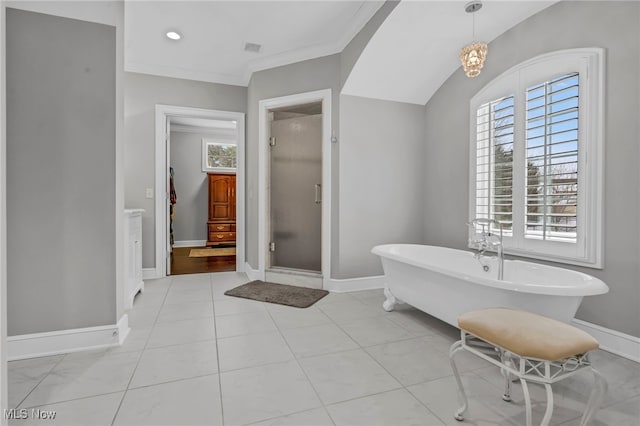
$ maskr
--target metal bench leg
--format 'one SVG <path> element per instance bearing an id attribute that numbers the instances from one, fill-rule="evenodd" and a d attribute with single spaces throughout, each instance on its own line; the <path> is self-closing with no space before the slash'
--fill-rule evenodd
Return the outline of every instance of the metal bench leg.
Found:
<path id="1" fill-rule="evenodd" d="M 524 379 L 520 378 L 521 383 L 524 396 L 526 412 L 526 426 L 531 426 L 532 424 L 532 409 L 530 396 L 527 383 Z"/>
<path id="2" fill-rule="evenodd" d="M 582 426 L 587 425 L 590 421 L 595 413 L 599 408 L 607 391 L 608 386 L 606 381 L 598 371 L 592 368 L 592 372 L 594 376 L 594 385 L 589 398 L 586 409 L 581 419 L 580 424 Z"/>
<path id="3" fill-rule="evenodd" d="M 551 419 L 553 411 L 554 404 L 553 393 L 552 388 L 550 384 L 544 384 L 545 390 L 546 390 L 547 404 L 544 416 L 541 422 L 541 426 L 547 426 Z"/>
<path id="4" fill-rule="evenodd" d="M 468 403 L 466 395 L 463 386 L 454 358 L 456 354 L 460 351 L 464 349 L 462 346 L 462 341 L 458 341 L 453 344 L 450 349 L 450 355 L 449 353 L 450 363 L 458 386 L 459 392 L 459 402 L 461 403 L 461 407 L 454 413 L 454 418 L 458 421 L 464 421 L 464 414 L 468 407 Z"/>
<path id="5" fill-rule="evenodd" d="M 501 372 L 504 378 L 505 382 L 505 389 L 503 394 L 502 399 L 507 402 L 511 402 L 511 376 L 509 372 L 506 368 L 501 368 Z M 500 350 L 500 362 L 506 366 L 510 366 L 511 361 L 504 351 Z"/>

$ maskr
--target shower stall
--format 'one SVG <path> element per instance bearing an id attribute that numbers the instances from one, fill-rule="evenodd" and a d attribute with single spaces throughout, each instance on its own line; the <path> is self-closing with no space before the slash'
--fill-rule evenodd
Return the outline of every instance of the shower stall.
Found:
<path id="1" fill-rule="evenodd" d="M 269 230 L 269 254 L 267 266 L 270 270 L 290 270 L 321 274 L 322 228 L 322 110 L 321 102 L 271 110 L 269 116 L 271 121 L 269 144 L 269 180 L 268 184 L 270 225 Z"/>

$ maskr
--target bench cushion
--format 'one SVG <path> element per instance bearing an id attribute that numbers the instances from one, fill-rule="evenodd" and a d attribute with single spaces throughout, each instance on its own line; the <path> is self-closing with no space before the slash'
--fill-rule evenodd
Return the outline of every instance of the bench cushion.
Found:
<path id="1" fill-rule="evenodd" d="M 599 344 L 593 337 L 583 331 L 565 323 L 529 312 L 504 308 L 489 308 L 466 313 L 458 317 L 458 324 L 461 329 L 493 345 L 498 346 L 522 357 L 534 358 L 549 361 L 557 361 L 577 355 L 586 353 L 591 350 L 598 348 Z"/>

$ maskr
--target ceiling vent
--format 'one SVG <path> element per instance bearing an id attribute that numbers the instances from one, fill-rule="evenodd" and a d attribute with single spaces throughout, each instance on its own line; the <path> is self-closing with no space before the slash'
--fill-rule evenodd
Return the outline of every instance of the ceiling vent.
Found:
<path id="1" fill-rule="evenodd" d="M 245 51 L 257 53 L 260 52 L 261 46 L 260 44 L 252 43 L 246 42 L 244 48 Z"/>

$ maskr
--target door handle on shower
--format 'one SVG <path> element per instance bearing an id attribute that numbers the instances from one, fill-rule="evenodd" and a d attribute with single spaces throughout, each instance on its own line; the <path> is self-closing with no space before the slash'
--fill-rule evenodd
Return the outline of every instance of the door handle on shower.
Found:
<path id="1" fill-rule="evenodd" d="M 321 188 L 321 184 L 315 184 L 315 202 L 316 204 L 320 204 L 322 201 L 322 195 Z"/>

